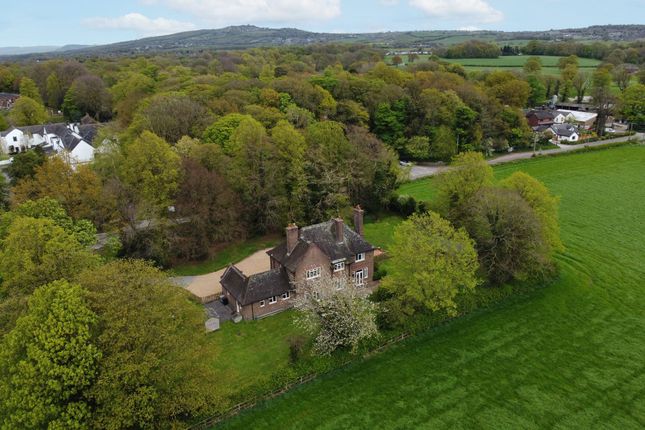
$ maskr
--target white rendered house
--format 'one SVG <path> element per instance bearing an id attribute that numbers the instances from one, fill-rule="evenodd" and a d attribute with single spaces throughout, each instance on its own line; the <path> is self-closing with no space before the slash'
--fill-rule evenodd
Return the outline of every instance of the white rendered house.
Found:
<path id="1" fill-rule="evenodd" d="M 60 123 L 43 125 L 19 127 L 13 127 L 0 134 L 0 148 L 6 154 L 10 155 L 19 153 L 35 147 L 40 147 L 46 152 L 66 152 L 74 163 L 86 163 L 93 160 L 95 151 L 92 142 L 97 130 L 97 124 L 65 124 Z"/>

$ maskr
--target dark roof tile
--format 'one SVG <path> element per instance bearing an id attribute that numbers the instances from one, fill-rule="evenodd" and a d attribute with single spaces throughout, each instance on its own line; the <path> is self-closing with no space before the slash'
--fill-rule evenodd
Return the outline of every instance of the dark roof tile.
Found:
<path id="1" fill-rule="evenodd" d="M 287 255 L 286 250 L 286 242 L 282 243 L 268 252 L 269 255 L 293 272 L 311 244 L 315 244 L 328 256 L 331 261 L 352 259 L 356 254 L 372 251 L 374 247 L 356 232 L 343 223 L 343 242 L 337 242 L 334 230 L 334 220 L 321 223 L 299 229 L 299 239 L 297 244 L 291 254 Z"/>
<path id="2" fill-rule="evenodd" d="M 284 268 L 274 269 L 249 276 L 244 275 L 236 266 L 229 266 L 222 276 L 221 281 L 222 287 L 228 291 L 242 306 L 257 302 L 273 296 L 278 296 L 292 289 L 290 283 L 288 275 Z"/>

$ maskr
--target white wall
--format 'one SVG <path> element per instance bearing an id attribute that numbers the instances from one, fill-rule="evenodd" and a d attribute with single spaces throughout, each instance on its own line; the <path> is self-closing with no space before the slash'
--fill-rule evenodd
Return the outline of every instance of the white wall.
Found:
<path id="1" fill-rule="evenodd" d="M 94 158 L 94 149 L 91 145 L 84 141 L 83 141 L 78 144 L 70 154 L 75 161 L 79 163 L 86 163 L 92 161 Z"/>

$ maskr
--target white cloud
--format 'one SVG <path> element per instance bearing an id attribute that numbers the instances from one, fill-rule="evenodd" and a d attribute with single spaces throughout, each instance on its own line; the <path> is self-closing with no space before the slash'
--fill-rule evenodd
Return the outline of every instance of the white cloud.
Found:
<path id="1" fill-rule="evenodd" d="M 194 29 L 195 25 L 189 22 L 184 22 L 160 17 L 153 19 L 139 13 L 129 13 L 119 17 L 97 17 L 84 20 L 86 26 L 105 29 L 109 29 L 132 30 L 142 35 L 150 36 L 168 34 Z"/>
<path id="2" fill-rule="evenodd" d="M 216 25 L 254 24 L 260 22 L 287 22 L 296 23 L 303 20 L 326 20 L 339 16 L 341 12 L 341 0 L 143 0 L 147 4 L 160 3 L 180 12 L 189 14 L 208 23 Z"/>
<path id="3" fill-rule="evenodd" d="M 410 5 L 421 10 L 430 16 L 448 19 L 466 19 L 482 23 L 489 23 L 501 21 L 504 17 L 502 12 L 494 8 L 486 0 L 410 0 Z"/>
<path id="4" fill-rule="evenodd" d="M 465 26 L 463 27 L 458 28 L 459 31 L 469 31 L 467 32 L 477 31 L 481 29 L 475 26 Z"/>

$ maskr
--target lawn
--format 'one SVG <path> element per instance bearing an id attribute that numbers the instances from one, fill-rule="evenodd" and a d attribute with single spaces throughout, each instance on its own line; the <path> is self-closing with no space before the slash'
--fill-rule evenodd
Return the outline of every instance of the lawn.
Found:
<path id="1" fill-rule="evenodd" d="M 396 215 L 387 215 L 375 220 L 369 220 L 365 223 L 364 230 L 365 237 L 372 245 L 386 249 L 388 247 L 392 240 L 395 227 L 402 221 L 402 218 Z"/>
<path id="2" fill-rule="evenodd" d="M 407 341 L 381 354 L 329 374 L 226 422 L 224 428 L 494 428 L 602 428 L 639 429 L 645 427 L 645 230 L 645 146 L 631 146 L 558 157 L 544 158 L 495 167 L 496 177 L 501 178 L 521 169 L 540 179 L 556 194 L 561 196 L 562 237 L 567 249 L 558 259 L 561 272 L 559 280 L 527 297 L 517 298 L 489 310 L 458 319 Z M 424 200 L 433 196 L 431 179 L 405 185 L 402 191 Z M 375 237 L 386 238 L 384 232 L 377 232 Z"/>
<path id="3" fill-rule="evenodd" d="M 231 244 L 215 252 L 213 257 L 201 262 L 197 262 L 178 265 L 172 268 L 172 272 L 178 276 L 186 276 L 201 275 L 217 271 L 225 267 L 229 264 L 238 262 L 243 259 L 260 250 L 274 246 L 281 240 L 276 236 L 265 236 Z"/>
<path id="4" fill-rule="evenodd" d="M 218 375 L 218 383 L 225 384 L 226 388 L 221 391 L 228 395 L 233 395 L 251 386 L 262 385 L 269 382 L 275 373 L 289 364 L 289 347 L 288 340 L 291 336 L 302 334 L 301 330 L 297 329 L 293 323 L 294 311 L 287 311 L 261 320 L 249 321 L 244 321 L 238 324 L 230 322 L 224 323 L 219 331 L 209 334 L 211 346 L 214 352 L 213 365 Z"/>

